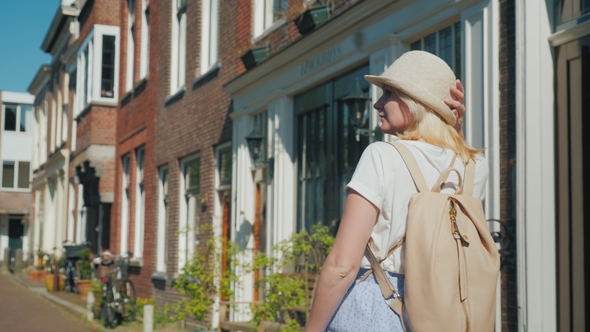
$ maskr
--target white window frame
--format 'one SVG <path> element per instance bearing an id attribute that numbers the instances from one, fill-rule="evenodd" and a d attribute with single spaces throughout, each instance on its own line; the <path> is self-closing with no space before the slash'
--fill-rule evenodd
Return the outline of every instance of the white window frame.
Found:
<path id="1" fill-rule="evenodd" d="M 77 243 L 81 243 L 87 240 L 86 235 L 86 217 L 87 219 L 86 206 L 84 205 L 83 194 L 84 188 L 83 184 L 77 184 L 78 191 L 77 196 L 77 200 L 78 216 L 77 214 L 76 241 Z"/>
<path id="2" fill-rule="evenodd" d="M 68 207 L 67 222 L 67 234 L 66 241 L 73 243 L 75 242 L 74 236 L 75 236 L 74 228 L 75 224 L 75 198 L 76 200 L 75 191 L 75 185 L 73 182 L 69 182 L 68 202 L 67 207 Z"/>
<path id="3" fill-rule="evenodd" d="M 127 56 L 126 63 L 127 61 L 126 80 L 126 91 L 130 91 L 133 87 L 134 79 L 134 61 L 135 53 L 134 55 L 135 47 L 135 0 L 127 0 L 128 15 L 127 16 L 128 19 L 127 24 Z"/>
<path id="4" fill-rule="evenodd" d="M 129 218 L 130 212 L 129 183 L 130 154 L 126 154 L 126 155 L 122 157 L 122 187 L 121 215 L 120 238 L 120 255 L 126 257 L 129 250 Z"/>
<path id="5" fill-rule="evenodd" d="M 86 108 L 90 103 L 95 102 L 105 105 L 117 105 L 118 98 L 119 70 L 119 62 L 120 28 L 117 26 L 111 26 L 95 24 L 84 41 L 80 45 L 78 52 L 77 67 L 77 86 L 76 91 L 79 91 L 77 98 L 78 107 L 76 116 Z M 101 85 L 102 52 L 103 50 L 102 40 L 105 35 L 115 37 L 114 43 L 115 47 L 114 67 L 113 88 L 113 98 L 102 97 L 100 89 Z M 86 74 L 88 77 L 88 87 L 85 86 L 85 80 Z M 84 72 L 88 63 L 88 74 Z M 85 57 L 87 52 L 88 58 Z"/>
<path id="6" fill-rule="evenodd" d="M 142 0 L 142 14 L 143 12 L 141 23 L 140 62 L 140 79 L 144 79 L 148 75 L 149 69 L 149 25 L 149 0 Z"/>
<path id="7" fill-rule="evenodd" d="M 196 246 L 198 243 L 197 237 L 198 231 L 195 227 L 197 223 L 198 212 L 195 208 L 199 195 L 189 194 L 187 189 L 187 164 L 194 161 L 200 162 L 200 156 L 197 154 L 185 158 L 181 160 L 180 175 L 180 201 L 178 243 L 178 273 L 182 272 L 182 269 L 193 254 Z"/>
<path id="8" fill-rule="evenodd" d="M 202 35 L 201 37 L 200 60 L 200 74 L 202 75 L 208 72 L 218 61 L 218 22 L 219 0 L 202 0 L 201 26 L 201 31 Z"/>
<path id="9" fill-rule="evenodd" d="M 28 133 L 32 132 L 34 124 L 34 120 L 33 116 L 35 109 L 33 105 L 27 104 L 5 103 L 7 104 L 2 104 L 2 119 L 0 120 L 1 124 L 1 128 L 2 132 L 14 134 Z M 6 105 L 10 108 L 16 107 L 15 131 L 5 130 L 5 119 Z M 31 106 L 31 111 L 29 121 L 25 120 L 26 126 L 25 131 L 20 131 L 20 124 L 22 105 Z"/>
<path id="10" fill-rule="evenodd" d="M 56 149 L 59 149 L 63 141 L 62 138 L 63 134 L 62 133 L 62 126 L 63 118 L 62 111 L 63 113 L 62 104 L 62 94 L 60 90 L 59 80 L 55 86 L 56 88 L 56 97 L 54 101 L 54 113 L 56 124 L 55 131 L 55 135 L 52 136 L 55 138 L 55 145 Z"/>
<path id="11" fill-rule="evenodd" d="M 135 214 L 134 237 L 134 258 L 141 259 L 143 257 L 145 222 L 145 201 L 144 178 L 145 147 L 144 149 L 143 147 L 136 150 L 136 181 L 135 188 L 136 192 L 135 199 Z"/>
<path id="12" fill-rule="evenodd" d="M 31 187 L 32 173 L 32 162 L 29 160 L 2 160 L 0 164 L 0 191 L 10 191 L 14 192 L 25 191 L 30 191 Z M 20 168 L 20 163 L 29 161 L 29 165 L 28 188 L 19 188 L 18 185 L 19 176 Z M 4 178 L 4 163 L 12 163 L 14 167 L 13 182 L 13 187 L 5 187 L 3 182 Z"/>
<path id="13" fill-rule="evenodd" d="M 168 208 L 168 181 L 169 171 L 168 166 L 164 166 L 159 169 L 159 174 L 158 207 L 157 241 L 156 272 L 167 272 L 167 237 L 168 217 L 169 213 Z"/>
<path id="14" fill-rule="evenodd" d="M 275 1 L 284 1 L 282 0 L 254 0 L 254 18 L 253 20 L 254 24 L 253 28 L 254 32 L 253 37 L 257 38 L 264 34 L 268 30 L 274 27 L 276 22 L 280 21 L 280 19 L 274 20 L 274 5 Z"/>
<path id="15" fill-rule="evenodd" d="M 186 0 L 174 0 L 172 3 L 172 22 L 171 55 L 171 65 L 170 70 L 171 74 L 170 81 L 170 94 L 173 95 L 184 87 L 185 83 L 186 53 L 186 35 L 187 27 Z M 184 5 L 179 5 L 184 1 Z"/>
<path id="16" fill-rule="evenodd" d="M 66 142 L 68 139 L 69 116 L 68 108 L 69 106 L 69 99 L 68 101 L 69 96 L 68 92 L 69 86 L 69 74 L 65 72 L 62 87 L 63 95 L 62 104 L 62 142 Z"/>

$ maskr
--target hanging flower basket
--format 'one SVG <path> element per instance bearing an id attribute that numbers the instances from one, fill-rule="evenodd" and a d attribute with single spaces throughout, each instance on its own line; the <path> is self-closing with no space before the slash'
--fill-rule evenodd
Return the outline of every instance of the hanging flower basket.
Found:
<path id="1" fill-rule="evenodd" d="M 245 54 L 240 57 L 242 61 L 247 70 L 254 68 L 258 64 L 263 61 L 267 58 L 267 51 L 266 46 L 257 46 L 259 47 L 254 47 L 248 50 Z"/>
<path id="2" fill-rule="evenodd" d="M 297 27 L 300 34 L 303 35 L 314 30 L 318 26 L 328 20 L 328 7 L 324 5 L 320 6 L 309 8 L 294 19 L 294 22 Z"/>

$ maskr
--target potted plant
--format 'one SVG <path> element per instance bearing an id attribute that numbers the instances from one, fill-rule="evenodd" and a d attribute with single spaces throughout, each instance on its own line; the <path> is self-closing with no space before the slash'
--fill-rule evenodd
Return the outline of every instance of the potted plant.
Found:
<path id="1" fill-rule="evenodd" d="M 43 264 L 43 259 L 46 254 L 41 248 L 39 248 L 36 253 L 37 259 L 37 264 L 35 265 L 42 266 Z"/>
<path id="2" fill-rule="evenodd" d="M 254 68 L 258 64 L 263 61 L 267 58 L 267 48 L 264 44 L 263 46 L 258 46 L 250 47 L 240 58 L 247 70 Z"/>
<path id="3" fill-rule="evenodd" d="M 89 249 L 85 248 L 79 252 L 78 268 L 79 272 L 79 279 L 75 281 L 79 292 L 81 300 L 86 300 L 89 291 L 91 286 L 92 267 L 91 260 L 91 253 Z"/>
<path id="4" fill-rule="evenodd" d="M 307 8 L 293 20 L 300 34 L 303 35 L 314 30 L 318 26 L 328 20 L 329 16 L 328 6 L 320 1 L 315 1 L 315 5 L 310 6 L 312 7 Z"/>

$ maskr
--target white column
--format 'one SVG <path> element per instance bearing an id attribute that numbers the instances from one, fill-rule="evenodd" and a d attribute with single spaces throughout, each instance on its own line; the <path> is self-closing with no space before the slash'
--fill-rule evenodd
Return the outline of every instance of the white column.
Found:
<path id="1" fill-rule="evenodd" d="M 553 86 L 554 78 L 552 52 L 548 38 L 551 33 L 550 18 L 554 16 L 550 8 L 533 0 L 516 1 L 516 59 L 517 173 L 517 203 L 519 208 L 517 214 L 517 236 L 519 307 L 519 330 L 524 331 L 557 331 L 555 204 L 554 93 Z"/>
<path id="2" fill-rule="evenodd" d="M 269 137 L 269 148 L 274 158 L 274 174 L 269 183 L 269 189 L 267 193 L 268 211 L 269 219 L 267 223 L 269 227 L 267 247 L 270 248 L 296 231 L 296 199 L 297 195 L 296 162 L 296 153 L 294 137 L 294 129 L 295 119 L 292 99 L 280 92 L 275 99 L 269 101 L 268 108 L 268 117 L 269 121 L 267 137 Z"/>

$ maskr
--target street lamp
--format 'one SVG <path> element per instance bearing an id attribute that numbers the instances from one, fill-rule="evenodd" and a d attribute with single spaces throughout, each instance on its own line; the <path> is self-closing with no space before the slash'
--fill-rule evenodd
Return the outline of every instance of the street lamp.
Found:
<path id="1" fill-rule="evenodd" d="M 346 96 L 341 100 L 347 105 L 349 112 L 349 116 L 351 124 L 355 130 L 356 134 L 356 140 L 359 141 L 360 139 L 359 135 L 362 134 L 367 135 L 367 136 L 371 134 L 370 130 L 366 129 L 360 129 L 365 125 L 367 118 L 367 113 L 370 106 L 371 98 L 365 95 L 360 86 L 359 81 L 357 77 L 354 91 Z"/>

